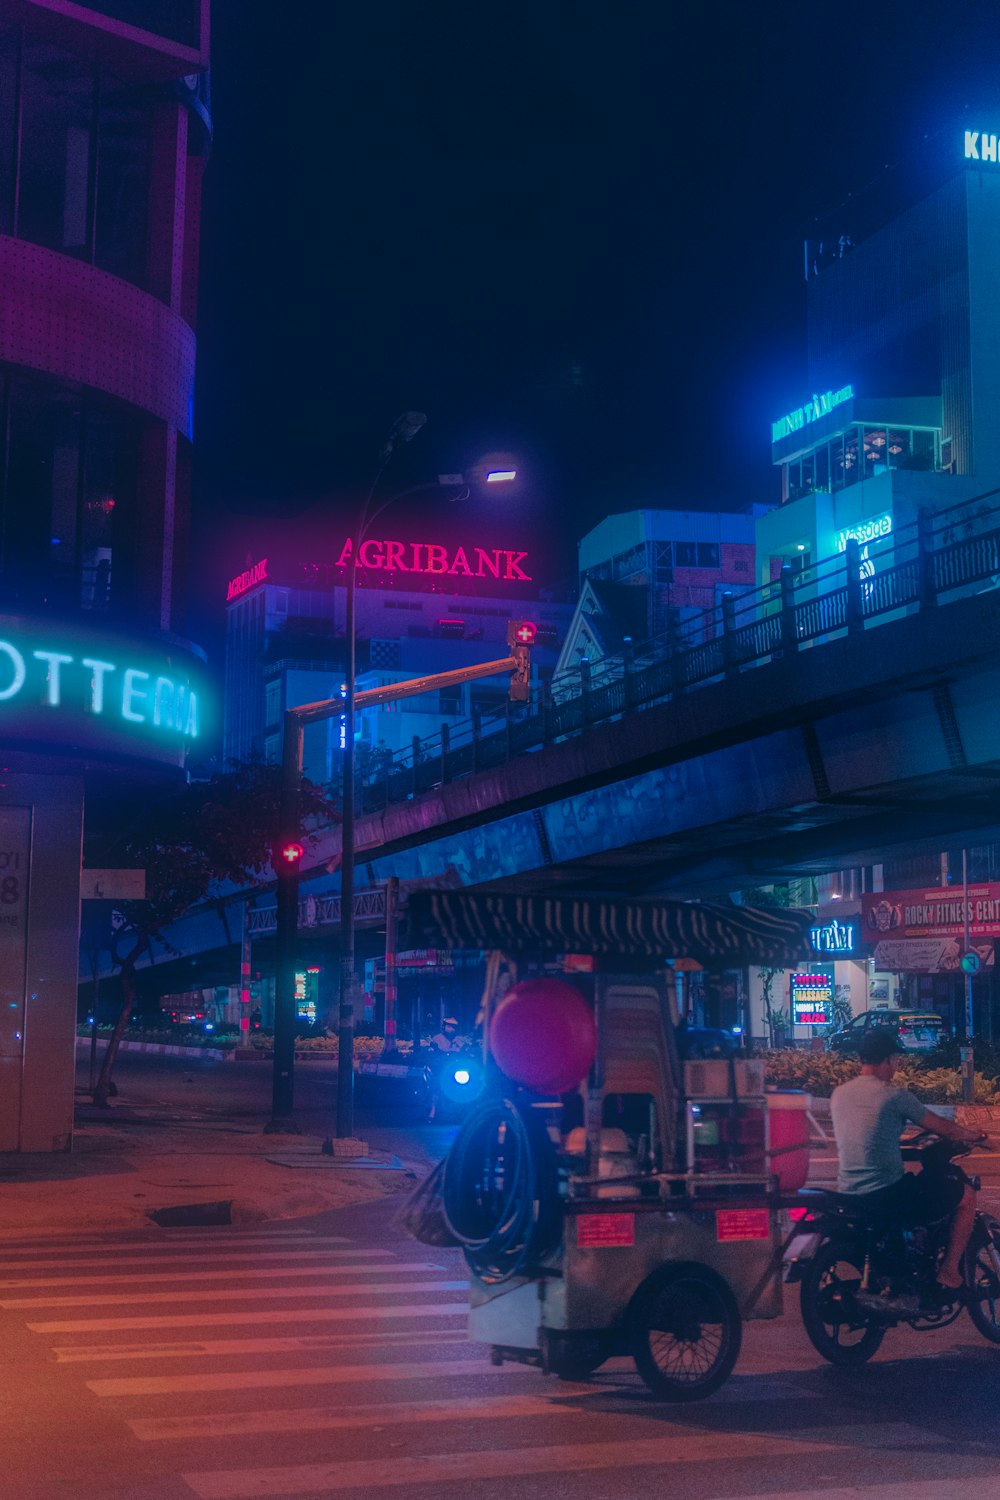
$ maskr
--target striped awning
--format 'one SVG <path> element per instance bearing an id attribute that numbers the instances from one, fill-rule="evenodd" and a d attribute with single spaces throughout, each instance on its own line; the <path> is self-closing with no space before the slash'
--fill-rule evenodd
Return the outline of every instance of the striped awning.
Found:
<path id="1" fill-rule="evenodd" d="M 726 968 L 754 964 L 786 968 L 810 960 L 809 928 L 816 922 L 813 914 L 805 911 L 677 901 L 639 901 L 425 891 L 410 894 L 406 919 L 410 944 L 426 946 L 591 954 L 599 957 L 648 960 L 690 958 L 709 968 Z"/>

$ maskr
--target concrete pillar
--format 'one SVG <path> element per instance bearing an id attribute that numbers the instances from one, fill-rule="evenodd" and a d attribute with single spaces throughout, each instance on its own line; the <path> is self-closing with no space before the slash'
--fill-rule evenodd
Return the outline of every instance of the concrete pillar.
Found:
<path id="1" fill-rule="evenodd" d="M 83 780 L 79 777 L 12 775 L 0 787 L 0 1151 L 45 1152 L 69 1150 L 72 1146 L 83 819 Z"/>

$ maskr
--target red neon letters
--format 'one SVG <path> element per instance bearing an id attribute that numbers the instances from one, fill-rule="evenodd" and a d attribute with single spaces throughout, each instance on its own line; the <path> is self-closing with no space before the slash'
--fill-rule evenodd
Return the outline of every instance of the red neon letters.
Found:
<path id="1" fill-rule="evenodd" d="M 231 580 L 228 585 L 227 594 L 227 603 L 267 579 L 267 559 L 265 558 Z"/>
<path id="2" fill-rule="evenodd" d="M 358 555 L 358 567 L 379 571 L 393 571 L 437 575 L 448 574 L 469 577 L 499 579 L 505 581 L 532 581 L 521 565 L 528 555 L 525 551 L 457 547 L 451 551 L 440 544 L 367 539 L 362 545 Z M 352 539 L 345 541 L 336 566 L 344 567 L 349 564 L 353 548 Z"/>

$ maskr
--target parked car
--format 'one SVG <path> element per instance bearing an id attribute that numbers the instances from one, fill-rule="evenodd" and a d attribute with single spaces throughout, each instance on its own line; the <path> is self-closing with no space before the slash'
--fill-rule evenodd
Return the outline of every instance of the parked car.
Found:
<path id="1" fill-rule="evenodd" d="M 739 1052 L 739 1036 L 730 1031 L 719 1028 L 682 1026 L 678 1028 L 676 1034 L 679 1054 L 682 1061 L 736 1056 Z"/>
<path id="2" fill-rule="evenodd" d="M 853 1018 L 849 1023 L 828 1038 L 828 1050 L 847 1055 L 856 1054 L 859 1038 L 877 1028 L 894 1026 L 898 1032 L 902 1050 L 906 1052 L 931 1052 L 946 1040 L 945 1026 L 940 1016 L 929 1011 L 898 1009 L 881 1009 L 867 1011 Z"/>

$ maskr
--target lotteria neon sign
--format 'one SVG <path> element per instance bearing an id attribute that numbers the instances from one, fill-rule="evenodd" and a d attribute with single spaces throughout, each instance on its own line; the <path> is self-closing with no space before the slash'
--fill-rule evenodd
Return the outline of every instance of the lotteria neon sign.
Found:
<path id="1" fill-rule="evenodd" d="M 837 390 L 832 390 L 820 395 L 815 395 L 801 407 L 772 423 L 772 443 L 777 443 L 787 436 L 824 416 L 841 404 L 854 398 L 854 385 L 847 385 Z"/>
<path id="2" fill-rule="evenodd" d="M 195 651 L 176 641 L 131 636 L 111 630 L 72 625 L 26 615 L 0 614 L 0 741 L 5 749 L 19 744 L 92 759 L 109 755 L 182 767 L 187 750 L 205 734 L 205 698 L 202 665 Z"/>
<path id="3" fill-rule="evenodd" d="M 965 130 L 964 135 L 964 152 L 966 160 L 981 161 L 997 164 L 998 160 L 998 138 L 996 134 L 988 134 Z"/>
<path id="4" fill-rule="evenodd" d="M 456 547 L 452 551 L 442 545 L 422 542 L 381 541 L 369 539 L 362 543 L 358 553 L 358 567 L 375 571 L 398 572 L 427 575 L 447 575 L 515 581 L 533 581 L 521 565 L 528 556 L 526 551 Z M 349 566 L 353 551 L 352 539 L 347 538 L 337 561 L 337 567 Z"/>
<path id="5" fill-rule="evenodd" d="M 193 739 L 199 732 L 198 699 L 188 682 L 117 662 L 48 649 L 25 650 L 0 637 L 0 732 L 3 725 L 4 705 L 25 695 L 54 710 L 81 701 L 84 711 L 96 716 L 105 715 L 132 724 L 146 724 Z"/>
<path id="6" fill-rule="evenodd" d="M 266 557 L 229 581 L 227 592 L 227 602 L 239 597 L 253 587 L 267 579 L 267 560 Z"/>

